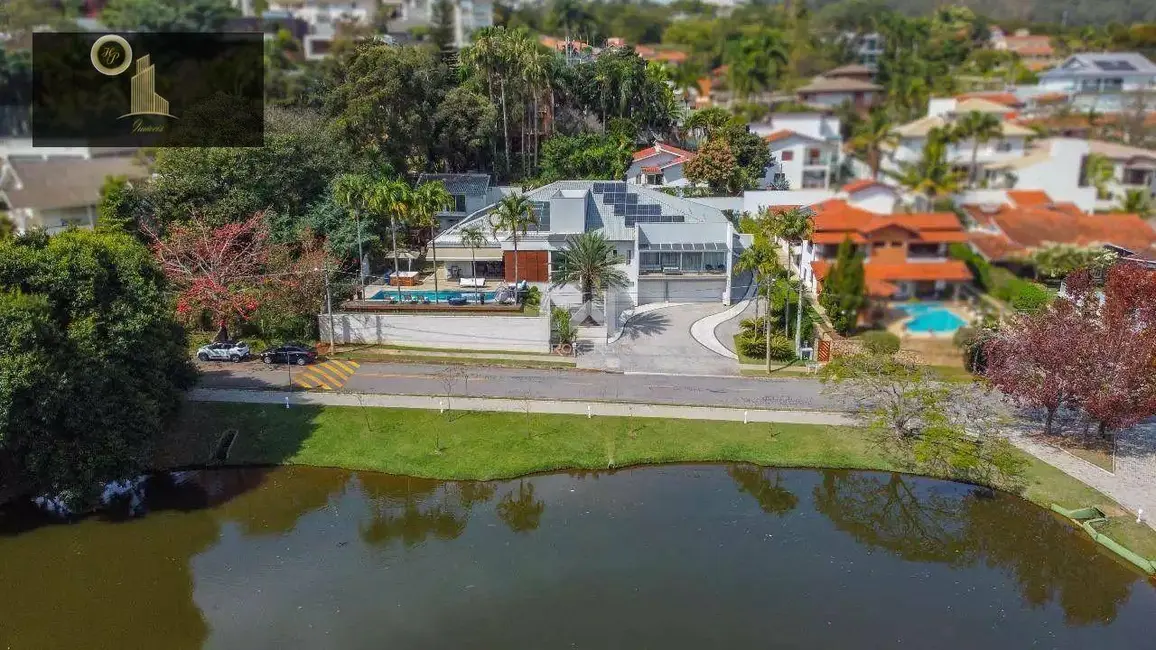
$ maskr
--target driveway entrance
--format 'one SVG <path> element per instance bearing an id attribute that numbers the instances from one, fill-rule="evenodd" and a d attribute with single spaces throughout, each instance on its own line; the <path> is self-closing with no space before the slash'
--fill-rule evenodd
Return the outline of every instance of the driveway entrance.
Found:
<path id="1" fill-rule="evenodd" d="M 738 375 L 738 361 L 718 355 L 697 342 L 691 335 L 691 324 L 705 317 L 728 309 L 721 302 L 675 305 L 639 314 L 628 321 L 619 340 L 609 345 L 607 352 L 616 355 L 622 372 L 647 372 L 671 374 L 708 375 Z"/>

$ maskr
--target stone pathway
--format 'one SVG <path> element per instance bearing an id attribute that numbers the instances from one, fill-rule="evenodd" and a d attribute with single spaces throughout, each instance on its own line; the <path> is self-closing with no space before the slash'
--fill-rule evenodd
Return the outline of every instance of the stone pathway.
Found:
<path id="1" fill-rule="evenodd" d="M 1020 432 L 1012 433 L 1011 440 L 1016 446 L 1107 495 L 1135 514 L 1143 509 L 1143 520 L 1151 527 L 1156 528 L 1156 422 L 1149 422 L 1119 434 L 1115 462 L 1115 472 L 1110 472 L 1048 444 L 1035 440 Z"/>

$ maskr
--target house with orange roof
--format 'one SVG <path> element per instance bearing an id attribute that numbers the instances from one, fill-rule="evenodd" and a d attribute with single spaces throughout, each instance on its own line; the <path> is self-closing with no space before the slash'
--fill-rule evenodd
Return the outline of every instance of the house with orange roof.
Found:
<path id="1" fill-rule="evenodd" d="M 683 170 L 683 165 L 694 157 L 696 153 L 662 142 L 655 142 L 654 145 L 635 152 L 631 166 L 627 170 L 626 179 L 628 183 L 640 185 L 677 187 L 688 185 Z"/>
<path id="2" fill-rule="evenodd" d="M 1038 71 L 1046 69 L 1056 64 L 1056 52 L 1051 43 L 1051 38 L 1046 35 L 1032 35 L 1028 29 L 1020 29 L 1009 35 L 998 29 L 992 29 L 991 34 L 990 44 L 993 49 L 1012 52 L 1018 55 L 1029 70 Z"/>
<path id="3" fill-rule="evenodd" d="M 1156 260 L 1156 229 L 1135 214 L 1087 214 L 1071 203 L 1055 202 L 1045 193 L 1008 191 L 1007 202 L 1000 204 L 965 204 L 961 206 L 974 225 L 967 234 L 971 247 L 992 263 L 1016 264 L 1033 250 L 1049 244 L 1068 244 L 1080 246 L 1104 246 L 1126 259 Z"/>
<path id="4" fill-rule="evenodd" d="M 958 299 L 960 287 L 972 282 L 972 275 L 966 264 L 948 257 L 948 244 L 967 241 L 967 234 L 955 213 L 879 214 L 856 207 L 841 199 L 833 199 L 813 206 L 813 232 L 809 242 L 805 242 L 797 260 L 792 260 L 792 266 L 800 269 L 803 280 L 814 292 L 821 293 L 823 280 L 829 272 L 841 243 L 849 239 L 863 256 L 868 296 L 878 300 L 903 300 L 912 298 L 941 299 Z"/>

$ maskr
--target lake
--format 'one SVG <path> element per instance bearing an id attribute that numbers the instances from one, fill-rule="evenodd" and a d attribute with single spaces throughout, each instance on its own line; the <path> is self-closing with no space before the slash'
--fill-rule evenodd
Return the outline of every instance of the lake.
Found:
<path id="1" fill-rule="evenodd" d="M 168 649 L 593 648 L 985 648 L 1139 648 L 1151 643 L 1156 590 L 1152 582 L 1098 549 L 1086 536 L 1052 513 L 1016 498 L 949 482 L 878 472 L 779 470 L 742 465 L 676 465 L 603 472 L 564 473 L 485 483 L 439 481 L 316 468 L 220 469 L 154 477 L 145 485 L 143 499 L 70 524 L 53 523 L 37 512 L 21 509 L 0 510 L 0 648 Z"/>

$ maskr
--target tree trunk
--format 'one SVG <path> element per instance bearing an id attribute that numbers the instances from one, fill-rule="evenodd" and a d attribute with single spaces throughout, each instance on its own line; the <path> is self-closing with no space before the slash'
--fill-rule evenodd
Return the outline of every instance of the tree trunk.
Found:
<path id="1" fill-rule="evenodd" d="M 226 321 L 222 319 L 217 333 L 214 338 L 213 342 L 224 342 L 229 341 L 229 334 L 227 325 Z"/>
<path id="2" fill-rule="evenodd" d="M 512 234 L 512 240 L 514 256 L 514 275 L 513 280 L 515 285 L 517 285 L 519 273 L 519 259 L 517 243 L 517 235 L 515 230 Z"/>
<path id="3" fill-rule="evenodd" d="M 754 282 L 756 290 L 755 303 L 755 317 L 756 322 L 759 317 L 759 303 L 761 296 L 761 292 L 760 279 L 757 273 L 753 273 L 753 277 L 752 281 Z"/>
<path id="4" fill-rule="evenodd" d="M 503 135 L 504 141 L 505 167 L 507 179 L 510 175 L 510 148 L 508 124 L 508 118 L 505 83 L 504 78 L 499 78 L 499 83 L 500 87 L 503 121 Z"/>
<path id="5" fill-rule="evenodd" d="M 787 242 L 788 255 L 787 264 L 787 272 L 788 276 L 787 280 L 788 292 L 784 297 L 783 313 L 784 327 L 784 335 L 789 337 L 789 293 L 791 265 L 793 260 L 793 248 L 789 239 Z"/>
<path id="6" fill-rule="evenodd" d="M 471 278 L 477 278 L 476 269 L 476 249 L 471 245 Z"/>
<path id="7" fill-rule="evenodd" d="M 1051 435 L 1054 419 L 1057 409 L 1058 408 L 1053 407 L 1046 409 L 1046 415 L 1044 433 L 1046 435 Z"/>

